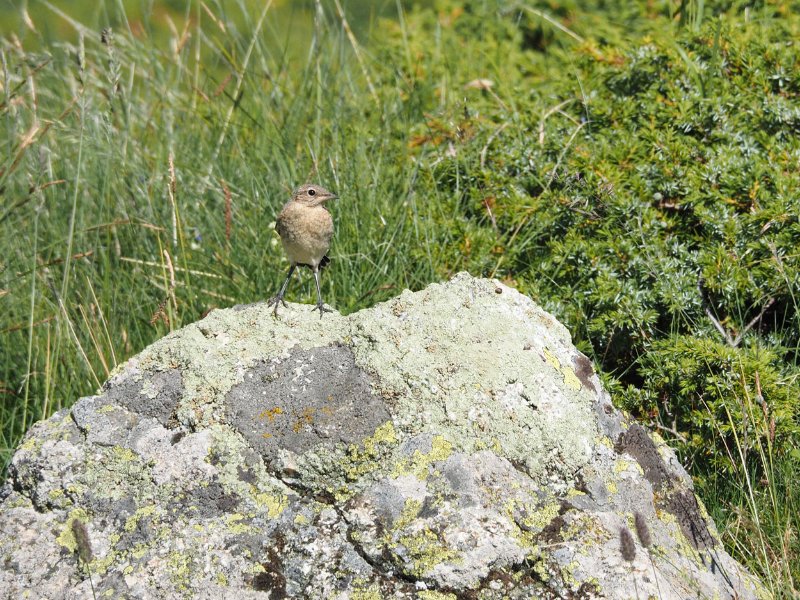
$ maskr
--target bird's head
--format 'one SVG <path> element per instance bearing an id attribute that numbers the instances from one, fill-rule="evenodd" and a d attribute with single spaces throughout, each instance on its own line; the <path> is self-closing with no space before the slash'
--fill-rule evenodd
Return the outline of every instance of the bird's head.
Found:
<path id="1" fill-rule="evenodd" d="M 319 185 L 307 183 L 297 188 L 292 195 L 292 200 L 308 206 L 314 206 L 321 205 L 330 200 L 338 198 L 337 196 Z"/>

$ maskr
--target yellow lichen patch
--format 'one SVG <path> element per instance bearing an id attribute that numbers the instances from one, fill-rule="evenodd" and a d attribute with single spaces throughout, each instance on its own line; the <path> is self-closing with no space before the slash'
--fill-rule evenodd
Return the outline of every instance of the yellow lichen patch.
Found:
<path id="1" fill-rule="evenodd" d="M 404 505 L 403 511 L 392 527 L 393 531 L 399 531 L 407 526 L 416 518 L 420 511 L 422 506 L 422 502 L 411 498 L 407 498 Z"/>
<path id="2" fill-rule="evenodd" d="M 145 517 L 150 516 L 155 512 L 155 505 L 148 505 L 138 509 L 134 514 L 127 518 L 123 530 L 128 533 L 132 533 L 136 528 L 140 520 Z"/>
<path id="3" fill-rule="evenodd" d="M 36 450 L 41 446 L 42 442 L 40 439 L 34 436 L 32 436 L 19 445 L 18 450 L 25 451 L 32 451 Z"/>
<path id="4" fill-rule="evenodd" d="M 363 443 L 365 452 L 366 452 L 373 456 L 377 456 L 377 444 L 383 444 L 392 445 L 397 443 L 398 439 L 396 432 L 393 425 L 392 421 L 388 421 L 377 428 L 373 435 L 365 439 Z"/>
<path id="5" fill-rule="evenodd" d="M 294 520 L 294 523 L 300 525 L 307 525 L 309 522 L 308 518 L 306 517 L 302 514 L 297 514 Z"/>
<path id="6" fill-rule="evenodd" d="M 533 555 L 538 555 L 539 551 L 537 540 L 538 533 L 559 515 L 560 506 L 558 502 L 553 502 L 540 507 L 512 498 L 507 501 L 504 507 L 504 511 L 509 521 L 518 525 L 511 533 L 522 547 L 533 551 Z"/>
<path id="7" fill-rule="evenodd" d="M 191 575 L 190 569 L 191 565 L 191 561 L 188 555 L 177 551 L 172 551 L 167 558 L 167 563 L 170 574 L 170 578 L 179 590 L 184 591 L 188 591 L 188 586 Z"/>
<path id="8" fill-rule="evenodd" d="M 253 527 L 248 524 L 240 522 L 246 517 L 244 515 L 236 513 L 235 514 L 231 514 L 226 517 L 225 522 L 227 528 L 230 533 L 236 535 L 240 535 L 250 533 L 255 531 Z"/>
<path id="9" fill-rule="evenodd" d="M 106 556 L 96 559 L 92 561 L 92 572 L 100 575 L 104 574 L 108 571 L 110 567 L 119 557 L 118 553 L 113 552 L 109 552 Z"/>
<path id="10" fill-rule="evenodd" d="M 351 600 L 382 600 L 383 596 L 382 596 L 379 584 L 374 583 L 368 587 L 364 587 L 366 583 L 365 579 L 358 578 L 353 583 L 353 589 L 350 595 Z"/>
<path id="11" fill-rule="evenodd" d="M 396 465 L 392 473 L 392 477 L 399 477 L 405 475 L 412 474 L 418 479 L 423 480 L 427 477 L 429 468 L 432 463 L 445 460 L 452 454 L 453 448 L 451 443 L 446 440 L 443 436 L 439 435 L 433 437 L 431 445 L 431 451 L 427 453 L 423 453 L 418 450 L 415 451 L 413 456 L 402 461 Z"/>
<path id="12" fill-rule="evenodd" d="M 379 468 L 380 464 L 375 459 L 379 456 L 382 446 L 387 446 L 395 445 L 398 441 L 398 436 L 391 421 L 388 421 L 376 429 L 373 435 L 363 440 L 363 446 L 356 444 L 351 444 L 348 449 L 348 457 L 350 464 L 345 470 L 346 477 L 350 481 L 355 481 L 362 476 Z M 348 490 L 344 490 L 345 496 Z"/>
<path id="13" fill-rule="evenodd" d="M 309 407 L 295 414 L 296 420 L 292 426 L 292 430 L 296 433 L 298 433 L 302 430 L 304 426 L 309 425 L 313 423 L 314 413 L 316 409 Z"/>
<path id="14" fill-rule="evenodd" d="M 613 468 L 613 472 L 617 475 L 630 469 L 637 470 L 640 474 L 644 474 L 638 462 L 628 460 L 624 458 L 620 458 L 616 460 Z"/>
<path id="15" fill-rule="evenodd" d="M 137 460 L 138 456 L 131 449 L 116 445 L 112 449 L 112 454 L 113 458 L 119 461 L 124 462 L 132 462 Z"/>
<path id="16" fill-rule="evenodd" d="M 262 420 L 266 418 L 270 423 L 274 422 L 275 418 L 283 413 L 283 409 L 280 407 L 274 407 L 274 408 L 263 410 L 257 417 Z"/>
<path id="17" fill-rule="evenodd" d="M 265 492 L 253 495 L 257 505 L 267 507 L 269 518 L 276 518 L 285 510 L 288 505 L 288 498 L 282 494 L 274 495 Z"/>
<path id="18" fill-rule="evenodd" d="M 402 535 L 397 538 L 397 542 L 394 546 L 401 545 L 405 548 L 412 562 L 412 573 L 417 577 L 421 577 L 438 565 L 445 563 L 460 564 L 462 560 L 461 555 L 455 550 L 447 546 L 446 541 L 442 539 L 434 532 L 427 528 L 418 532 Z"/>
<path id="19" fill-rule="evenodd" d="M 70 512 L 59 535 L 56 539 L 57 543 L 71 552 L 75 552 L 77 548 L 77 543 L 73 532 L 72 523 L 75 519 L 85 524 L 89 523 L 89 516 L 83 508 L 78 508 Z"/>
<path id="20" fill-rule="evenodd" d="M 569 390 L 576 391 L 581 390 L 581 384 L 573 369 L 568 366 L 562 366 L 559 360 L 552 352 L 545 348 L 543 351 L 546 362 L 549 364 L 563 376 L 565 385 Z"/>
<path id="21" fill-rule="evenodd" d="M 457 600 L 457 595 L 450 593 L 445 593 L 432 590 L 424 590 L 417 593 L 418 597 L 423 600 Z"/>

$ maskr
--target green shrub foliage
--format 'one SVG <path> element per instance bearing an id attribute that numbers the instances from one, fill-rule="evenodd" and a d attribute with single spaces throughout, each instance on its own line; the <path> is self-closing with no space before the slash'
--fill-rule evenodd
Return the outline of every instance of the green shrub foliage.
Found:
<path id="1" fill-rule="evenodd" d="M 800 79 L 796 46 L 797 18 L 771 22 L 768 36 L 746 5 L 708 6 L 705 20 L 668 19 L 666 5 L 650 13 L 640 4 L 603 4 L 610 18 L 598 26 L 597 13 L 568 6 L 545 14 L 571 22 L 571 37 L 526 9 L 507 9 L 505 19 L 494 19 L 495 3 L 441 3 L 438 14 L 420 13 L 395 43 L 404 53 L 389 53 L 389 62 L 409 66 L 407 107 L 434 105 L 444 77 L 463 84 L 484 77 L 492 84 L 469 84 L 463 93 L 439 104 L 413 132 L 412 144 L 438 149 L 428 156 L 435 187 L 446 190 L 452 218 L 441 224 L 462 238 L 440 267 L 443 275 L 463 268 L 508 279 L 542 302 L 569 326 L 578 345 L 598 362 L 619 404 L 652 421 L 679 445 L 686 460 L 724 473 L 769 445 L 783 455 L 795 451 L 798 429 L 798 265 L 800 193 Z M 759 8 L 758 18 L 780 15 L 786 7 L 771 5 Z M 464 56 L 437 67 L 437 56 Z M 642 36 L 624 36 L 629 26 L 645 32 Z"/>

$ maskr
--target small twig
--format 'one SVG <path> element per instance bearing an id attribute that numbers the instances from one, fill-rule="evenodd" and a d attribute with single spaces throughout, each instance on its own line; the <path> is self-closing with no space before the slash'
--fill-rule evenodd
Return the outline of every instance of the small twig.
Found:
<path id="1" fill-rule="evenodd" d="M 571 98 L 566 100 L 565 100 L 553 107 L 552 107 L 543 114 L 539 124 L 539 135 L 538 139 L 539 145 L 543 145 L 545 136 L 544 126 L 545 128 L 545 122 L 550 116 L 556 112 L 565 116 L 577 123 L 574 119 L 561 110 L 563 108 L 577 99 Z"/>
<path id="2" fill-rule="evenodd" d="M 747 324 L 739 335 L 735 338 L 733 343 L 734 347 L 738 345 L 741 341 L 744 335 L 751 329 L 760 322 L 764 315 L 767 310 L 774 304 L 775 300 L 774 298 L 769 298 L 758 315 L 754 318 Z"/>
<path id="3" fill-rule="evenodd" d="M 748 322 L 739 334 L 734 338 L 723 326 L 713 313 L 710 307 L 708 299 L 703 287 L 703 281 L 701 276 L 698 280 L 698 288 L 704 308 L 704 312 L 717 330 L 731 347 L 736 348 L 741 342 L 746 334 L 761 321 L 766 312 L 775 303 L 775 298 L 770 297 L 764 305 L 758 315 Z"/>

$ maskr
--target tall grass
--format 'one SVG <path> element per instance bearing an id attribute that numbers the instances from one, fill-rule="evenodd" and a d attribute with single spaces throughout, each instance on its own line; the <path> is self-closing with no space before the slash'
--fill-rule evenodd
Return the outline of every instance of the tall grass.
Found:
<path id="1" fill-rule="evenodd" d="M 267 2 L 253 29 L 239 30 L 218 15 L 195 14 L 163 48 L 119 30 L 106 35 L 73 22 L 78 44 L 52 44 L 47 53 L 27 54 L 12 36 L 3 40 L 4 100 L 1 108 L 5 158 L 0 176 L 5 202 L 2 211 L 2 352 L 3 424 L 0 442 L 4 459 L 29 425 L 96 388 L 116 364 L 166 332 L 195 320 L 211 308 L 262 299 L 274 293 L 285 268 L 271 223 L 294 185 L 311 178 L 335 188 L 342 199 L 334 208 L 338 232 L 332 251 L 335 266 L 324 273 L 325 297 L 343 313 L 435 279 L 436 250 L 431 248 L 424 259 L 396 249 L 425 246 L 427 224 L 443 208 L 432 197 L 418 204 L 413 196 L 420 168 L 409 161 L 403 144 L 386 145 L 407 118 L 397 93 L 364 100 L 364 71 L 352 57 L 358 42 L 343 27 L 343 14 L 322 8 L 302 37 L 308 51 L 303 61 L 289 62 L 284 49 L 262 31 L 270 16 Z M 294 300 L 312 299 L 311 278 L 289 290 Z"/>
<path id="2" fill-rule="evenodd" d="M 311 179 L 337 191 L 332 264 L 322 276 L 323 296 L 345 314 L 468 268 L 475 275 L 497 276 L 531 294 L 569 325 L 580 348 L 592 356 L 616 398 L 681 446 L 685 432 L 663 404 L 647 411 L 635 402 L 646 380 L 687 369 L 679 343 L 717 335 L 697 293 L 697 278 L 680 270 L 706 244 L 675 199 L 652 200 L 651 180 L 663 176 L 662 190 L 680 189 L 680 176 L 648 170 L 676 139 L 675 164 L 692 163 L 683 137 L 637 124 L 631 107 L 639 88 L 612 107 L 608 90 L 648 84 L 665 73 L 651 48 L 633 61 L 624 52 L 636 43 L 652 48 L 651 36 L 664 41 L 705 91 L 706 76 L 718 74 L 672 38 L 681 26 L 695 32 L 723 13 L 719 3 L 566 3 L 561 7 L 477 0 L 439 3 L 439 10 L 406 11 L 397 1 L 395 17 L 354 33 L 345 2 L 316 1 L 301 20 L 279 20 L 271 3 L 188 2 L 181 18 L 155 11 L 128 18 L 119 2 L 104 4 L 88 26 L 42 0 L 23 39 L 8 33 L 0 43 L 0 191 L 0 459 L 4 464 L 28 427 L 98 388 L 115 366 L 169 331 L 196 320 L 212 308 L 261 300 L 275 293 L 287 267 L 271 224 L 293 186 Z M 778 302 L 761 316 L 776 322 L 763 336 L 761 323 L 744 332 L 745 342 L 795 359 L 783 372 L 745 350 L 739 372 L 733 359 L 704 366 L 712 389 L 720 370 L 743 385 L 717 390 L 726 412 L 708 421 L 708 446 L 724 448 L 723 464 L 703 462 L 688 449 L 683 455 L 729 549 L 762 577 L 776 596 L 792 597 L 798 575 L 798 459 L 785 440 L 792 418 L 778 411 L 771 395 L 797 386 L 797 255 L 787 251 L 792 234 L 750 270 L 771 280 Z M 766 7 L 761 15 L 746 12 L 745 43 L 768 44 L 776 20 Z M 728 316 L 715 315 L 721 330 L 741 332 L 756 310 L 743 296 Z M 290 286 L 289 299 L 313 303 L 316 291 L 305 272 Z M 777 229 L 792 218 L 778 206 L 768 221 L 744 225 Z M 676 250 L 670 233 L 687 227 L 691 251 Z M 773 195 L 787 198 L 795 176 L 786 173 Z M 720 279 L 711 290 L 723 304 L 733 284 Z M 791 111 L 777 108 L 770 115 L 792 129 Z M 762 84 L 797 86 L 790 72 Z M 681 393 L 704 399 L 715 394 L 699 385 Z M 61 42 L 38 34 L 67 26 Z M 776 147 L 772 161 L 786 161 L 790 151 Z M 761 368 L 768 394 L 751 377 Z M 715 44 L 719 64 L 730 43 Z M 650 127 L 658 117 L 662 99 L 656 98 Z M 665 293 L 662 271 L 676 280 Z M 680 117 L 694 125 L 693 105 Z M 702 197 L 692 199 L 692 210 L 704 210 Z M 718 405 L 699 412 L 713 417 Z"/>

